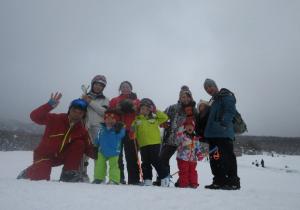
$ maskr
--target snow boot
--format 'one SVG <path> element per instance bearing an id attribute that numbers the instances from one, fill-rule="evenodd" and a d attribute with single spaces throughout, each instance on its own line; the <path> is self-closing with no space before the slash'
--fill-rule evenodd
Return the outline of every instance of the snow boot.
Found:
<path id="1" fill-rule="evenodd" d="M 103 182 L 103 180 L 97 179 L 96 179 L 91 183 L 94 184 L 102 184 Z"/>
<path id="2" fill-rule="evenodd" d="M 83 180 L 80 172 L 76 170 L 72 170 L 68 171 L 62 170 L 61 176 L 60 177 L 60 181 L 67 182 L 83 182 Z"/>
<path id="3" fill-rule="evenodd" d="M 148 179 L 144 180 L 144 184 L 143 182 L 144 186 L 152 186 L 152 180 Z"/>
<path id="4" fill-rule="evenodd" d="M 223 185 L 225 186 L 221 187 L 222 190 L 240 190 L 240 185 Z"/>
<path id="5" fill-rule="evenodd" d="M 169 176 L 165 177 L 167 178 L 161 179 L 161 187 L 169 187 L 170 183 L 170 177 Z"/>
<path id="6" fill-rule="evenodd" d="M 207 185 L 204 187 L 207 189 L 212 189 L 217 190 L 218 189 L 222 189 L 223 186 L 215 183 L 211 183 L 213 184 Z"/>
<path id="7" fill-rule="evenodd" d="M 111 180 L 106 184 L 113 185 L 118 185 L 120 184 Z"/>
<path id="8" fill-rule="evenodd" d="M 17 177 L 17 179 L 28 179 L 28 177 L 26 175 L 27 169 L 25 169 L 21 171 Z"/>

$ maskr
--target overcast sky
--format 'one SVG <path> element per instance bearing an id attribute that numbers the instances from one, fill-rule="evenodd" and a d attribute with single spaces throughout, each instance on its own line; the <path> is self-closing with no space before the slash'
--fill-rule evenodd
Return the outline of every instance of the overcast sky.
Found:
<path id="1" fill-rule="evenodd" d="M 187 0 L 178 1 L 174 0 L 109 0 L 105 1 L 95 0 L 69 0 L 0 0 L 0 89 L 1 104 L 0 117 L 28 121 L 31 110 L 47 101 L 51 92 L 59 91 L 63 93 L 62 102 L 55 112 L 65 112 L 71 100 L 81 95 L 80 84 L 89 84 L 93 76 L 100 74 L 107 76 L 108 84 L 104 92 L 109 98 L 117 96 L 120 82 L 124 80 L 130 80 L 139 98 L 151 97 L 160 109 L 164 109 L 168 106 L 177 102 L 179 90 L 182 85 L 189 85 L 195 100 L 210 98 L 203 89 L 203 81 L 207 78 L 215 79 L 219 87 L 226 87 L 236 94 L 238 109 L 242 114 L 249 127 L 249 135 L 300 136 L 300 15 L 300 0 L 221 0 L 217 1 Z"/>

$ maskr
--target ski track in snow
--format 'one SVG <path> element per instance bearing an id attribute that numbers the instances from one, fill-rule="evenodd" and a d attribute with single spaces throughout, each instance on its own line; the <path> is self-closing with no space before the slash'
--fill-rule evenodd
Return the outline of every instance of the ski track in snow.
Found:
<path id="1" fill-rule="evenodd" d="M 51 178 L 53 181 L 39 181 L 17 180 L 15 179 L 19 172 L 32 163 L 32 152 L 18 152 L 0 152 L 0 210 L 61 210 L 80 210 L 84 209 L 91 210 L 108 210 L 112 209 L 123 210 L 146 210 L 173 209 L 171 210 L 215 209 L 230 210 L 234 209 L 241 210 L 266 209 L 295 210 L 300 208 L 300 156 L 283 156 L 273 157 L 264 155 L 258 156 L 243 156 L 238 158 L 238 172 L 241 179 L 241 190 L 235 191 L 208 190 L 204 189 L 204 185 L 211 183 L 211 174 L 208 162 L 198 162 L 198 168 L 200 187 L 196 189 L 181 189 L 173 187 L 168 187 L 170 188 L 115 185 L 96 185 L 85 183 L 63 183 L 55 181 L 59 179 L 61 167 L 53 168 Z M 251 164 L 255 160 L 260 161 L 262 157 L 265 162 L 266 168 L 257 167 Z M 172 172 L 177 172 L 176 159 L 172 158 L 171 165 Z M 91 159 L 88 172 L 92 179 L 93 162 Z M 177 175 L 172 180 L 176 181 Z"/>

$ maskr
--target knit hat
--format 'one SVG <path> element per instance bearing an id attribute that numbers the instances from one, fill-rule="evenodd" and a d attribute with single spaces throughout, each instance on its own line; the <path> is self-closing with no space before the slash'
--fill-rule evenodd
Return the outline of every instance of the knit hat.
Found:
<path id="1" fill-rule="evenodd" d="M 104 86 L 105 87 L 107 83 L 105 76 L 101 75 L 97 75 L 92 79 L 91 84 L 92 88 L 93 86 L 93 85 L 95 82 L 103 84 Z"/>
<path id="2" fill-rule="evenodd" d="M 125 81 L 121 82 L 121 83 L 119 87 L 119 90 L 121 90 L 121 86 L 126 83 L 127 84 L 129 85 L 131 90 L 133 89 L 132 84 L 128 81 Z"/>
<path id="3" fill-rule="evenodd" d="M 181 89 L 179 94 L 179 98 L 182 94 L 185 94 L 189 96 L 190 98 L 194 98 L 192 96 L 192 94 L 188 86 L 184 85 L 181 87 Z"/>
<path id="4" fill-rule="evenodd" d="M 185 120 L 183 124 L 184 126 L 185 127 L 189 125 L 193 126 L 193 128 L 195 128 L 195 124 L 194 120 L 188 118 L 188 119 Z"/>
<path id="5" fill-rule="evenodd" d="M 206 79 L 204 83 L 204 87 L 205 91 L 208 87 L 217 87 L 217 86 L 214 80 L 210 79 Z"/>
<path id="6" fill-rule="evenodd" d="M 120 119 L 120 117 L 116 111 L 112 109 L 108 109 L 105 113 L 104 118 L 105 119 L 109 117 L 110 117 L 116 120 L 117 121 L 121 120 Z"/>
<path id="7" fill-rule="evenodd" d="M 209 102 L 205 100 L 201 99 L 200 100 L 198 104 L 198 107 L 200 104 L 204 104 L 208 106 L 209 106 Z"/>

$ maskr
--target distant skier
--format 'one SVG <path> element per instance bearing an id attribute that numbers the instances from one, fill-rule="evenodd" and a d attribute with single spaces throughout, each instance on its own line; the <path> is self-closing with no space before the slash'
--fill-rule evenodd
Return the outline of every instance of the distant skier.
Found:
<path id="1" fill-rule="evenodd" d="M 258 167 L 259 167 L 259 164 L 257 160 L 255 160 L 255 166 Z"/>
<path id="2" fill-rule="evenodd" d="M 69 107 L 68 113 L 54 114 L 49 112 L 52 110 L 58 105 L 61 98 L 61 93 L 51 94 L 50 101 L 31 112 L 30 117 L 36 123 L 40 125 L 45 125 L 45 131 L 42 139 L 40 143 L 34 151 L 33 156 L 33 164 L 29 167 L 21 172 L 17 178 L 19 179 L 42 180 L 50 180 L 51 168 L 55 166 L 64 165 L 61 175 L 60 180 L 67 182 L 76 182 L 83 181 L 79 169 L 80 163 L 84 153 L 95 160 L 96 155 L 87 131 L 83 124 L 83 120 L 87 110 L 87 102 L 81 99 L 76 99 L 72 101 Z"/>
<path id="3" fill-rule="evenodd" d="M 261 161 L 261 165 L 264 169 L 265 166 L 263 158 Z"/>

